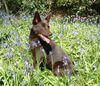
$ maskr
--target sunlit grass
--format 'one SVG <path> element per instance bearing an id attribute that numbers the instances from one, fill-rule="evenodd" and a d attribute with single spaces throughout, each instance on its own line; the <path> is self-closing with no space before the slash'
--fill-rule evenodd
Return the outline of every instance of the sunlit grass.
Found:
<path id="1" fill-rule="evenodd" d="M 61 19 L 53 17 L 50 23 L 52 34 L 53 32 L 52 38 L 58 45 L 62 47 L 69 56 L 75 63 L 75 67 L 74 67 L 78 72 L 79 73 L 75 74 L 69 79 L 68 76 L 62 77 L 58 77 L 54 76 L 52 72 L 46 69 L 44 70 L 46 71 L 41 71 L 41 70 L 37 68 L 35 71 L 32 66 L 32 57 L 31 53 L 29 49 L 29 43 L 28 45 L 29 40 L 29 36 L 30 30 L 32 25 L 31 24 L 32 19 L 33 18 L 24 16 L 24 17 L 18 19 L 13 16 L 12 18 L 11 16 L 11 23 L 8 18 L 9 17 L 1 19 L 0 20 L 0 30 L 1 28 L 0 35 L 0 86 L 37 86 L 41 85 L 46 86 L 99 86 L 100 84 L 100 24 L 94 24 L 89 21 L 90 20 L 86 21 L 81 20 L 81 23 L 79 20 L 75 22 L 71 21 L 69 23 L 68 18 Z"/>

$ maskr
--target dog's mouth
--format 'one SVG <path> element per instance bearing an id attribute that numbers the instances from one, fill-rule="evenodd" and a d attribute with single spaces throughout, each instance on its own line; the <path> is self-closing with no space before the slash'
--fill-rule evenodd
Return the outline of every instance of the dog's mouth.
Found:
<path id="1" fill-rule="evenodd" d="M 50 42 L 50 41 L 49 37 L 41 34 L 38 34 L 39 37 L 44 41 L 49 44 Z"/>
<path id="2" fill-rule="evenodd" d="M 49 39 L 49 36 L 48 36 L 41 34 L 43 37 L 44 35 L 44 37 Z"/>

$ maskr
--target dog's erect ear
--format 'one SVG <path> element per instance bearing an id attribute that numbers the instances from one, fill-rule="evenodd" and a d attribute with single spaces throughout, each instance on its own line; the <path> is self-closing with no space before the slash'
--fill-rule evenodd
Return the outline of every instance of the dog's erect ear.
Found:
<path id="1" fill-rule="evenodd" d="M 45 20 L 49 23 L 51 16 L 52 18 L 53 13 L 51 12 L 46 16 Z"/>
<path id="2" fill-rule="evenodd" d="M 37 23 L 41 22 L 41 19 L 39 14 L 38 11 L 36 11 L 34 16 L 33 23 L 32 21 L 33 25 L 39 24 Z"/>

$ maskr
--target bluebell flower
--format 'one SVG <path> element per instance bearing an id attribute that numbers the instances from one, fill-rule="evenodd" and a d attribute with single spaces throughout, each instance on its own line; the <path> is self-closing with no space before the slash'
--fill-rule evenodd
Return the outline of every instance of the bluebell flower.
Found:
<path id="1" fill-rule="evenodd" d="M 25 71 L 23 72 L 27 75 L 29 73 L 34 71 L 33 65 L 32 67 L 29 63 L 29 59 L 27 58 L 26 57 L 24 63 L 25 67 L 24 65 Z"/>
<path id="2" fill-rule="evenodd" d="M 26 57 L 24 63 L 26 66 L 29 65 L 29 59 L 27 58 Z"/>
<path id="3" fill-rule="evenodd" d="M 9 20 L 5 19 L 3 22 L 3 25 L 6 26 L 8 25 L 11 26 L 11 22 Z"/>
<path id="4" fill-rule="evenodd" d="M 97 66 L 95 65 L 93 65 L 93 70 L 96 71 L 97 70 Z"/>
<path id="5" fill-rule="evenodd" d="M 15 79 L 16 81 L 16 73 L 14 71 L 12 75 L 14 81 Z"/>
<path id="6" fill-rule="evenodd" d="M 34 41 L 32 41 L 32 48 L 37 47 L 37 43 Z"/>
<path id="7" fill-rule="evenodd" d="M 44 86 L 43 81 L 44 80 L 40 80 L 40 85 L 38 86 Z"/>
<path id="8" fill-rule="evenodd" d="M 16 39 L 16 41 L 20 41 L 21 39 L 21 38 L 17 36 Z"/>
<path id="9" fill-rule="evenodd" d="M 68 17 L 66 16 L 64 16 L 63 19 L 68 19 Z"/>
<path id="10" fill-rule="evenodd" d="M 28 43 L 26 43 L 26 45 L 28 48 L 29 50 L 30 48 L 30 44 Z"/>
<path id="11" fill-rule="evenodd" d="M 12 35 L 13 34 L 16 32 L 12 31 Z"/>
<path id="12" fill-rule="evenodd" d="M 22 18 L 28 21 L 29 19 L 30 18 L 26 16 L 22 16 Z"/>
<path id="13" fill-rule="evenodd" d="M 22 57 L 26 57 L 26 53 L 25 55 L 22 51 L 21 53 Z"/>
<path id="14" fill-rule="evenodd" d="M 85 22 L 88 23 L 89 23 L 89 20 L 87 18 Z"/>
<path id="15" fill-rule="evenodd" d="M 79 20 L 78 17 L 75 17 L 73 20 L 74 22 Z"/>
<path id="16" fill-rule="evenodd" d="M 74 61 L 75 68 L 76 67 L 78 67 L 78 62 Z"/>
<path id="17" fill-rule="evenodd" d="M 15 43 L 16 45 L 20 45 L 23 44 L 19 41 L 16 41 Z"/>
<path id="18" fill-rule="evenodd" d="M 69 58 L 65 56 L 64 55 L 63 60 L 64 65 L 68 65 L 69 61 Z"/>
<path id="19" fill-rule="evenodd" d="M 75 24 L 75 27 L 78 28 L 80 27 L 80 24 Z"/>
<path id="20" fill-rule="evenodd" d="M 11 58 L 13 55 L 14 54 L 10 51 L 8 51 L 5 55 L 6 58 Z"/>
<path id="21" fill-rule="evenodd" d="M 64 34 L 62 31 L 59 35 L 61 37 L 63 37 L 63 33 Z"/>
<path id="22" fill-rule="evenodd" d="M 15 15 L 11 15 L 11 19 L 15 19 Z"/>
<path id="23" fill-rule="evenodd" d="M 15 64 L 17 67 L 19 63 L 19 61 L 16 61 Z"/>
<path id="24" fill-rule="evenodd" d="M 9 48 L 9 45 L 6 43 L 4 43 L 3 46 L 5 48 Z"/>
<path id="25" fill-rule="evenodd" d="M 75 32 L 72 33 L 75 35 L 75 36 L 79 34 L 76 30 Z"/>
<path id="26" fill-rule="evenodd" d="M 99 27 L 100 27 L 100 24 L 96 25 Z"/>
<path id="27" fill-rule="evenodd" d="M 21 45 L 22 43 L 21 42 L 21 38 L 17 36 L 15 39 L 15 44 L 17 45 Z"/>
<path id="28" fill-rule="evenodd" d="M 81 53 L 83 55 L 85 53 L 85 49 L 83 48 L 79 48 L 80 55 Z"/>

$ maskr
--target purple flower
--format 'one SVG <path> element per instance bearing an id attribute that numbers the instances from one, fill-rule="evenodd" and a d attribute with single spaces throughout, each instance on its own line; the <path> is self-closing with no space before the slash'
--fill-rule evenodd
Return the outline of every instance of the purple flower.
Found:
<path id="1" fill-rule="evenodd" d="M 12 31 L 12 35 L 13 34 L 16 32 Z"/>
<path id="2" fill-rule="evenodd" d="M 19 41 L 15 42 L 16 45 L 20 45 L 23 44 Z"/>
<path id="3" fill-rule="evenodd" d="M 32 41 L 32 45 L 33 49 L 35 47 L 37 47 L 37 43 L 34 41 Z"/>
<path id="4" fill-rule="evenodd" d="M 20 41 L 21 39 L 21 38 L 17 36 L 16 39 L 16 41 Z"/>
<path id="5" fill-rule="evenodd" d="M 43 80 L 40 80 L 40 85 L 38 86 L 45 86 L 43 84 Z"/>
<path id="6" fill-rule="evenodd" d="M 75 24 L 75 27 L 78 28 L 80 27 L 80 24 Z"/>
<path id="7" fill-rule="evenodd" d="M 10 21 L 5 19 L 3 23 L 4 26 L 8 26 L 7 25 L 11 26 L 11 22 Z"/>
<path id="8" fill-rule="evenodd" d="M 30 44 L 28 43 L 26 43 L 26 45 L 28 48 L 29 50 L 30 48 Z"/>
<path id="9" fill-rule="evenodd" d="M 97 70 L 97 66 L 95 65 L 93 65 L 93 70 L 96 71 Z"/>
<path id="10" fill-rule="evenodd" d="M 86 51 L 84 48 L 79 48 L 79 51 L 82 56 Z"/>
<path id="11" fill-rule="evenodd" d="M 6 42 L 5 44 L 3 44 L 4 49 L 5 48 L 9 48 L 9 46 Z"/>
<path id="12" fill-rule="evenodd" d="M 79 20 L 77 17 L 73 19 L 74 22 Z"/>
<path id="13" fill-rule="evenodd" d="M 15 44 L 17 45 L 21 45 L 22 43 L 21 42 L 21 38 L 17 36 L 15 40 Z"/>
<path id="14" fill-rule="evenodd" d="M 75 31 L 75 32 L 72 33 L 75 35 L 75 36 L 79 34 L 79 33 Z"/>
<path id="15" fill-rule="evenodd" d="M 64 27 L 64 30 L 67 26 L 65 23 L 63 27 Z"/>
<path id="16" fill-rule="evenodd" d="M 17 61 L 16 60 L 15 65 L 18 66 L 19 62 Z"/>
<path id="17" fill-rule="evenodd" d="M 13 53 L 10 51 L 6 53 L 5 56 L 5 57 L 10 58 L 13 56 Z"/>
<path id="18" fill-rule="evenodd" d="M 16 78 L 16 73 L 14 71 L 12 75 L 14 81 Z"/>
<path id="19" fill-rule="evenodd" d="M 30 59 L 26 58 L 24 64 L 27 65 L 29 64 L 29 60 Z"/>
<path id="20" fill-rule="evenodd" d="M 78 62 L 74 61 L 74 64 L 77 68 L 78 66 Z"/>
<path id="21" fill-rule="evenodd" d="M 98 27 L 100 27 L 100 24 L 98 24 Z"/>
<path id="22" fill-rule="evenodd" d="M 64 55 L 63 60 L 64 65 L 68 65 L 69 61 L 69 58 L 65 56 Z"/>

